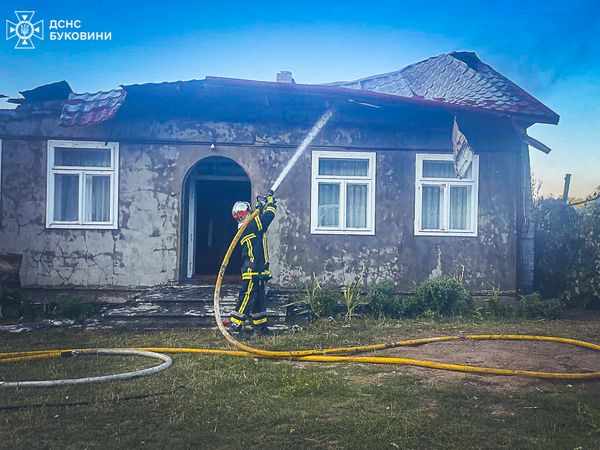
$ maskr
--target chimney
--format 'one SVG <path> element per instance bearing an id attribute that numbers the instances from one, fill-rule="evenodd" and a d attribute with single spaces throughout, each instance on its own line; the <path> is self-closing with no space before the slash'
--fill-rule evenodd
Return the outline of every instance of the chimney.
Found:
<path id="1" fill-rule="evenodd" d="M 295 84 L 295 81 L 292 76 L 292 72 L 290 71 L 282 71 L 276 74 L 276 82 L 280 83 L 284 83 Z"/>

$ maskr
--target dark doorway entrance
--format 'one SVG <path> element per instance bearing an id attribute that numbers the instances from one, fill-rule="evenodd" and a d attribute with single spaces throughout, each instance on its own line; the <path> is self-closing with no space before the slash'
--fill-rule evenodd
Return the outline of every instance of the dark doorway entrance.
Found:
<path id="1" fill-rule="evenodd" d="M 222 157 L 210 157 L 198 162 L 188 176 L 187 183 L 188 200 L 187 217 L 188 230 L 187 277 L 192 278 L 216 275 L 229 245 L 237 230 L 237 222 L 231 217 L 231 208 L 236 201 L 241 200 L 250 202 L 251 196 L 251 186 L 249 178 L 241 167 L 232 160 Z M 239 274 L 241 265 L 241 253 L 238 245 L 231 259 L 226 274 Z"/>
<path id="2" fill-rule="evenodd" d="M 216 274 L 229 245 L 237 230 L 237 222 L 232 218 L 231 211 L 233 204 L 239 200 L 250 200 L 250 183 L 241 181 L 223 181 L 197 180 L 196 185 L 197 200 L 196 215 L 197 228 L 196 233 L 196 252 L 195 256 L 196 274 L 205 275 Z M 241 257 L 238 246 L 228 265 L 227 273 L 239 273 L 241 265 Z"/>

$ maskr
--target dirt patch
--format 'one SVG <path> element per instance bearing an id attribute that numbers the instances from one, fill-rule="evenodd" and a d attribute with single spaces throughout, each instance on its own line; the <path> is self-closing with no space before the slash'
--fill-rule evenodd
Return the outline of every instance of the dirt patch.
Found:
<path id="1" fill-rule="evenodd" d="M 461 340 L 408 347 L 401 347 L 369 353 L 362 353 L 358 356 L 393 356 L 439 362 L 473 366 L 546 372 L 568 373 L 600 371 L 600 352 L 571 345 L 549 342 L 492 340 L 486 341 Z M 575 389 L 585 392 L 600 389 L 600 380 L 550 380 L 512 376 L 481 375 L 442 370 L 430 369 L 406 365 L 392 366 L 361 364 L 354 366 L 357 370 L 343 370 L 334 362 L 333 364 L 319 364 L 320 368 L 336 373 L 344 372 L 347 379 L 363 382 L 381 384 L 394 381 L 401 374 L 411 374 L 417 376 L 421 383 L 432 386 L 441 386 L 450 384 L 480 387 L 492 390 L 510 390 L 533 389 L 539 392 Z M 300 369 L 308 367 L 315 363 L 295 361 L 289 363 Z"/>
<path id="2" fill-rule="evenodd" d="M 548 342 L 514 341 L 468 341 L 464 340 L 391 349 L 376 353 L 380 356 L 384 355 L 476 366 L 549 372 L 577 372 L 600 371 L 600 352 L 568 345 Z M 562 389 L 566 385 L 584 385 L 596 390 L 600 385 L 600 381 L 591 381 L 587 382 L 563 380 L 558 381 L 509 376 L 475 375 L 467 373 L 428 369 L 411 366 L 403 366 L 394 370 L 415 374 L 427 384 L 435 385 L 451 383 L 461 383 L 494 389 L 513 389 L 532 388 L 540 390 L 554 390 L 558 384 Z"/>

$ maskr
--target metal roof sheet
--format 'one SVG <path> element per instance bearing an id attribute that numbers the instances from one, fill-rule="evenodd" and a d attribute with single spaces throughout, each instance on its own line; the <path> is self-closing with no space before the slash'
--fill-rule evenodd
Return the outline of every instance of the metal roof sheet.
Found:
<path id="1" fill-rule="evenodd" d="M 57 82 L 51 83 L 37 87 L 33 89 L 19 92 L 22 95 L 23 99 L 12 99 L 8 102 L 15 103 L 24 103 L 39 102 L 57 100 L 65 100 L 73 92 L 70 86 L 65 80 Z"/>

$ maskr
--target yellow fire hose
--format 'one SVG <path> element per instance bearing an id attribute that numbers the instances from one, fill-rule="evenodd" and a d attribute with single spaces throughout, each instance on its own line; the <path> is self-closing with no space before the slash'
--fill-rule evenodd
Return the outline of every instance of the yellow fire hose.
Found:
<path id="1" fill-rule="evenodd" d="M 434 337 L 358 346 L 294 351 L 272 351 L 255 348 L 240 342 L 230 335 L 222 321 L 220 310 L 220 291 L 224 274 L 230 258 L 241 236 L 248 225 L 259 212 L 258 208 L 244 222 L 233 239 L 224 258 L 217 277 L 214 295 L 214 313 L 218 328 L 228 342 L 238 349 L 237 351 L 199 348 L 179 348 L 163 347 L 119 349 L 135 352 L 150 352 L 140 356 L 156 357 L 162 353 L 177 354 L 183 353 L 222 356 L 252 357 L 313 362 L 344 362 L 351 363 L 408 365 L 434 369 L 480 374 L 571 380 L 583 380 L 600 379 L 600 371 L 588 372 L 546 372 L 473 366 L 398 357 L 350 356 L 352 354 L 368 352 L 404 346 L 410 346 L 431 343 L 464 340 L 499 340 L 544 341 L 573 345 L 593 350 L 600 351 L 600 345 L 573 339 L 547 336 L 500 334 L 465 335 Z M 110 354 L 107 349 L 67 349 L 63 350 L 47 350 L 0 353 L 0 363 L 17 362 L 56 358 L 73 355 L 86 354 Z M 141 371 L 103 377 L 92 377 L 88 379 L 56 380 L 37 382 L 26 381 L 20 382 L 0 382 L 0 387 L 28 387 L 53 386 L 86 382 L 98 382 L 121 379 L 128 379 L 151 374 L 168 367 L 166 362 L 159 366 Z"/>

